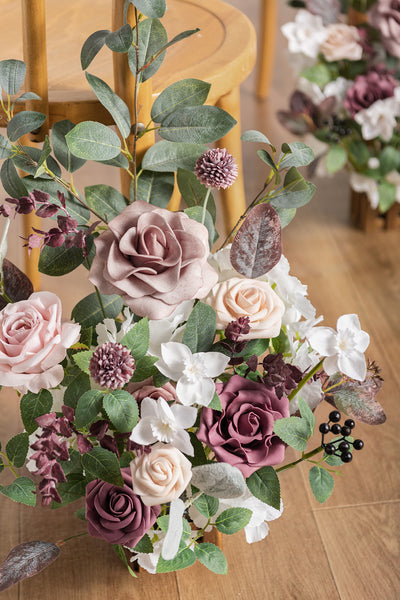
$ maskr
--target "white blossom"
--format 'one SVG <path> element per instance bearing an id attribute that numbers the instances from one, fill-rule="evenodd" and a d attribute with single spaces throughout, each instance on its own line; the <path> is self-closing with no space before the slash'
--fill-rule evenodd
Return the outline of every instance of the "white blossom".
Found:
<path id="1" fill-rule="evenodd" d="M 371 140 L 377 137 L 381 137 L 386 142 L 390 140 L 397 123 L 396 116 L 399 116 L 399 103 L 396 97 L 391 97 L 380 100 L 377 100 L 367 108 L 357 112 L 354 118 L 357 123 L 361 126 L 362 132 L 362 136 L 364 140 Z"/>
<path id="2" fill-rule="evenodd" d="M 305 10 L 299 10 L 295 18 L 294 22 L 285 23 L 281 28 L 282 33 L 288 40 L 288 47 L 290 52 L 294 54 L 302 53 L 311 58 L 317 58 L 320 49 L 320 45 L 324 42 L 327 37 L 327 31 L 323 24 L 322 18 L 318 15 L 314 15 Z"/>
<path id="3" fill-rule="evenodd" d="M 119 332 L 117 329 L 115 320 L 110 318 L 105 318 L 103 322 L 96 325 L 96 331 L 98 338 L 98 346 L 100 346 L 107 342 L 119 343 L 126 333 L 132 329 L 136 324 L 133 320 L 134 315 L 130 311 L 128 307 L 125 307 L 123 314 L 125 318 L 121 325 Z"/>
<path id="4" fill-rule="evenodd" d="M 359 193 L 365 193 L 367 196 L 372 208 L 374 209 L 378 207 L 379 201 L 379 195 L 377 183 L 374 179 L 371 178 L 356 172 L 352 172 L 350 175 L 350 185 L 353 190 Z"/>
<path id="5" fill-rule="evenodd" d="M 148 352 L 151 355 L 161 357 L 161 344 L 173 341 L 181 342 L 184 331 L 184 326 L 181 326 L 188 318 L 193 307 L 194 302 L 192 300 L 188 300 L 181 303 L 173 312 L 169 317 L 159 320 L 149 320 L 150 342 Z"/>

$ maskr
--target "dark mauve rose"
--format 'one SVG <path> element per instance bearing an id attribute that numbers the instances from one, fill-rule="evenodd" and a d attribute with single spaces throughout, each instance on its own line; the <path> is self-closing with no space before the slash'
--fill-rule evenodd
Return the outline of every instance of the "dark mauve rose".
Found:
<path id="1" fill-rule="evenodd" d="M 371 9 L 368 14 L 369 23 L 374 27 L 380 31 L 383 45 L 389 54 L 398 58 L 400 58 L 400 0 L 378 0 Z"/>
<path id="2" fill-rule="evenodd" d="M 355 78 L 354 83 L 348 90 L 344 102 L 345 109 L 354 117 L 360 110 L 366 109 L 375 102 L 393 96 L 397 83 L 391 74 L 383 66 L 377 65 L 365 75 L 359 75 Z"/>
<path id="3" fill-rule="evenodd" d="M 264 384 L 252 381 L 235 374 L 225 383 L 216 383 L 216 390 L 222 405 L 222 413 L 206 407 L 202 409 L 199 429 L 197 437 L 213 450 L 218 461 L 227 463 L 238 468 L 246 478 L 263 466 L 276 465 L 284 461 L 285 445 L 273 432 L 274 420 L 290 416 L 288 399 L 285 395 L 279 399 L 274 389 L 267 388 Z"/>
<path id="4" fill-rule="evenodd" d="M 121 544 L 134 547 L 155 522 L 162 508 L 158 505 L 146 507 L 138 495 L 134 494 L 132 487 L 132 479 L 130 467 L 121 469 L 124 482 L 124 488 L 115 486 L 98 479 L 91 482 L 86 486 L 86 518 L 88 522 L 88 531 L 91 536 L 103 539 L 113 544 Z"/>
<path id="5" fill-rule="evenodd" d="M 177 401 L 176 390 L 174 386 L 169 382 L 161 387 L 154 386 L 152 378 L 149 378 L 139 383 L 128 383 L 126 390 L 133 395 L 138 405 L 146 396 L 156 400 L 161 397 L 168 402 L 172 402 Z"/>
<path id="6" fill-rule="evenodd" d="M 205 226 L 191 219 L 183 213 L 177 213 L 153 206 L 143 201 L 136 201 L 128 206 L 116 217 L 108 223 L 108 230 L 95 239 L 96 253 L 90 271 L 89 280 L 105 294 L 119 294 L 135 314 L 153 319 L 162 319 L 170 315 L 181 302 L 197 298 L 204 298 L 217 281 L 217 274 L 207 262 L 209 251 L 207 230 Z"/>

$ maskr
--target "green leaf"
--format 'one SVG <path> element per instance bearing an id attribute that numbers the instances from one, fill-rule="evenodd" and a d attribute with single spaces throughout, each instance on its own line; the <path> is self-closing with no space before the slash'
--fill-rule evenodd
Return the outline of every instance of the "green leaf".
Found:
<path id="1" fill-rule="evenodd" d="M 120 469 L 117 456 L 112 452 L 100 447 L 95 447 L 90 452 L 86 453 L 82 456 L 82 463 L 86 473 L 94 479 L 99 478 L 106 482 L 116 486 L 123 487 L 124 483 Z"/>
<path id="2" fill-rule="evenodd" d="M 270 203 L 278 210 L 280 208 L 285 208 L 289 209 L 301 207 L 309 202 L 313 196 L 316 189 L 315 185 L 309 182 L 307 182 L 300 176 L 297 180 L 293 180 L 290 184 L 289 189 L 282 189 L 272 198 Z M 285 185 L 286 183 L 286 177 L 285 179 Z"/>
<path id="3" fill-rule="evenodd" d="M 279 177 L 279 173 L 277 168 L 270 154 L 264 149 L 261 149 L 257 151 L 258 156 L 267 164 L 271 167 L 277 177 Z"/>
<path id="4" fill-rule="evenodd" d="M 82 47 L 80 59 L 81 63 L 82 70 L 86 70 L 89 66 L 95 57 L 104 45 L 106 37 L 110 34 L 110 30 L 99 30 L 90 35 L 84 43 Z"/>
<path id="5" fill-rule="evenodd" d="M 315 417 L 311 409 L 305 401 L 301 397 L 301 390 L 299 393 L 299 399 L 298 403 L 301 416 L 308 424 L 309 430 L 309 437 L 313 434 L 315 426 Z"/>
<path id="6" fill-rule="evenodd" d="M 360 140 L 355 140 L 350 142 L 348 149 L 349 159 L 354 165 L 357 168 L 361 168 L 366 165 L 370 157 L 370 153 L 366 144 L 366 143 Z"/>
<path id="7" fill-rule="evenodd" d="M 293 142 L 286 145 L 290 148 L 290 153 L 283 157 L 278 168 L 283 169 L 294 167 L 305 166 L 311 163 L 315 158 L 313 150 L 308 146 L 301 142 Z"/>
<path id="8" fill-rule="evenodd" d="M 137 360 L 145 356 L 149 346 L 150 334 L 148 318 L 147 317 L 140 319 L 135 326 L 126 333 L 121 340 L 120 343 L 128 348 L 131 352 L 135 360 Z"/>
<path id="9" fill-rule="evenodd" d="M 261 143 L 265 143 L 271 146 L 271 147 L 275 152 L 275 148 L 270 141 L 263 133 L 256 130 L 248 130 L 244 132 L 243 132 L 241 136 L 241 140 L 243 141 Z"/>
<path id="10" fill-rule="evenodd" d="M 144 535 L 139 541 L 133 549 L 135 552 L 142 553 L 152 553 L 153 551 L 153 545 L 150 538 L 148 534 L 144 534 Z"/>
<path id="11" fill-rule="evenodd" d="M 193 432 L 189 431 L 190 439 L 192 445 L 194 449 L 194 456 L 188 456 L 188 458 L 192 464 L 192 467 L 207 463 L 207 456 L 206 456 L 203 444 L 198 440 L 197 435 Z"/>
<path id="12" fill-rule="evenodd" d="M 112 545 L 112 546 L 117 555 L 122 561 L 127 568 L 129 573 L 132 577 L 137 578 L 137 576 L 130 566 L 127 560 L 123 546 L 115 544 Z"/>
<path id="13" fill-rule="evenodd" d="M 43 389 L 38 393 L 36 394 L 29 392 L 21 397 L 20 404 L 20 410 L 22 421 L 26 431 L 30 435 L 39 427 L 35 420 L 38 417 L 50 412 L 52 408 L 53 400 L 51 393 L 47 390 Z"/>
<path id="14" fill-rule="evenodd" d="M 301 76 L 318 85 L 322 90 L 331 80 L 331 73 L 329 69 L 326 65 L 320 63 L 307 68 L 302 71 Z"/>
<path id="15" fill-rule="evenodd" d="M 86 78 L 92 89 L 101 103 L 111 115 L 119 130 L 123 137 L 126 138 L 130 135 L 131 127 L 131 119 L 129 109 L 125 102 L 112 90 L 108 84 L 99 78 L 89 73 L 86 73 Z M 131 31 L 130 25 L 127 25 L 128 29 Z"/>
<path id="16" fill-rule="evenodd" d="M 197 206 L 203 206 L 206 197 L 209 190 L 206 186 L 199 181 L 193 172 L 178 167 L 177 174 L 177 181 L 180 192 L 184 201 L 188 207 Z M 216 219 L 216 210 L 215 201 L 211 193 L 208 195 L 207 210 L 210 214 L 215 224 Z"/>
<path id="17" fill-rule="evenodd" d="M 131 394 L 123 390 L 113 390 L 113 391 L 105 395 L 103 401 L 103 407 L 114 426 L 119 432 L 124 433 L 132 431 L 137 423 L 139 414 L 137 402 Z"/>
<path id="18" fill-rule="evenodd" d="M 251 475 L 246 480 L 247 485 L 251 493 L 257 498 L 266 504 L 269 505 L 278 510 L 280 509 L 280 485 L 278 477 L 275 470 L 272 466 L 267 466 L 259 469 Z"/>
<path id="19" fill-rule="evenodd" d="M 86 351 L 81 351 L 77 352 L 72 356 L 73 360 L 77 365 L 84 373 L 89 374 L 89 364 L 94 352 L 93 350 L 88 350 Z"/>
<path id="20" fill-rule="evenodd" d="M 121 150 L 121 144 L 117 134 L 113 130 L 101 123 L 92 121 L 84 121 L 75 126 L 66 136 L 66 142 L 71 153 L 80 158 L 90 160 L 105 160 L 114 158 L 120 154 Z"/>
<path id="21" fill-rule="evenodd" d="M 135 361 L 135 369 L 133 377 L 131 379 L 132 382 L 140 382 L 144 380 L 154 376 L 158 371 L 154 365 L 159 359 L 153 356 L 145 356 Z"/>
<path id="22" fill-rule="evenodd" d="M 339 144 L 335 144 L 330 147 L 325 158 L 325 162 L 328 173 L 334 173 L 338 171 L 344 167 L 347 162 L 347 154 L 345 149 Z"/>
<path id="23" fill-rule="evenodd" d="M 28 433 L 24 432 L 16 435 L 9 440 L 6 446 L 6 453 L 9 460 L 17 469 L 23 466 L 28 452 L 29 446 L 29 437 Z"/>
<path id="24" fill-rule="evenodd" d="M 194 168 L 197 158 L 207 150 L 207 147 L 199 144 L 181 143 L 177 143 L 166 141 L 160 141 L 149 148 L 144 156 L 142 163 L 142 168 L 148 170 L 160 172 L 175 172 L 180 167 L 192 171 Z"/>
<path id="25" fill-rule="evenodd" d="M 292 221 L 296 214 L 296 208 L 289 208 L 291 209 L 282 208 L 278 206 L 279 207 L 275 207 L 275 208 L 277 212 L 281 223 L 281 227 L 282 229 L 285 227 Z"/>
<path id="26" fill-rule="evenodd" d="M 235 507 L 224 510 L 217 518 L 215 522 L 215 526 L 221 533 L 226 534 L 234 534 L 241 530 L 248 524 L 250 520 L 252 515 L 252 511 L 248 509 L 239 507 Z"/>
<path id="27" fill-rule="evenodd" d="M 309 474 L 309 479 L 312 492 L 317 501 L 321 503 L 325 502 L 330 496 L 333 490 L 334 484 L 334 480 L 331 474 L 324 469 L 317 466 L 315 466 L 310 469 Z"/>
<path id="28" fill-rule="evenodd" d="M 121 192 L 110 186 L 103 184 L 96 184 L 96 185 L 85 187 L 85 198 L 87 205 L 103 218 L 106 223 L 120 214 L 128 205 L 127 201 Z"/>
<path id="29" fill-rule="evenodd" d="M 217 393 L 215 392 L 214 391 L 214 395 L 211 401 L 208 406 L 208 408 L 210 408 L 219 412 L 222 412 L 222 406 L 221 401 Z"/>
<path id="30" fill-rule="evenodd" d="M 400 166 L 400 153 L 397 149 L 392 146 L 387 146 L 380 152 L 379 157 L 380 169 L 382 174 L 386 175 L 392 171 L 397 170 Z"/>
<path id="31" fill-rule="evenodd" d="M 75 411 L 75 424 L 78 429 L 83 429 L 93 422 L 101 411 L 104 394 L 104 392 L 97 390 L 89 390 L 80 397 L 77 403 Z"/>
<path id="32" fill-rule="evenodd" d="M 40 100 L 41 98 L 40 96 L 32 92 L 26 92 L 14 99 L 14 101 L 11 106 L 13 110 L 16 103 L 23 102 L 27 100 Z"/>
<path id="33" fill-rule="evenodd" d="M 72 173 L 77 170 L 85 164 L 86 160 L 78 158 L 71 154 L 71 153 L 66 142 L 65 136 L 75 127 L 75 124 L 68 120 L 62 120 L 53 125 L 51 134 L 54 153 L 57 159 L 64 168 L 70 173 Z"/>
<path id="34" fill-rule="evenodd" d="M 183 569 L 190 566 L 194 564 L 196 559 L 193 551 L 186 546 L 182 549 L 180 549 L 176 556 L 171 560 L 164 560 L 160 555 L 157 565 L 156 569 L 156 573 L 166 573 L 175 571 Z"/>
<path id="35" fill-rule="evenodd" d="M 288 417 L 286 418 L 282 418 L 275 421 L 273 429 L 274 433 L 279 436 L 279 438 L 290 446 L 300 451 L 304 451 L 307 445 L 307 441 L 309 438 L 309 426 L 306 420 L 299 417 Z"/>
<path id="36" fill-rule="evenodd" d="M 384 181 L 378 185 L 379 203 L 379 210 L 384 213 L 395 203 L 396 199 L 396 187 L 394 184 Z"/>
<path id="37" fill-rule="evenodd" d="M 115 319 L 121 311 L 123 306 L 123 301 L 119 295 L 106 295 L 100 294 L 101 304 L 98 296 L 95 292 L 83 298 L 72 310 L 71 316 L 75 321 L 80 323 L 83 328 L 94 326 L 102 322 L 104 318 L 108 318 Z"/>
<path id="38" fill-rule="evenodd" d="M 0 159 L 8 158 L 9 157 L 11 153 L 12 147 L 10 143 L 7 138 L 2 135 L 0 135 Z"/>
<path id="39" fill-rule="evenodd" d="M 0 488 L 0 493 L 8 497 L 12 500 L 30 506 L 35 506 L 36 503 L 35 486 L 33 482 L 30 478 L 26 477 L 19 477 L 14 480 L 11 484 Z"/>
<path id="40" fill-rule="evenodd" d="M 81 371 L 78 367 L 73 366 L 70 370 L 70 376 L 68 377 L 68 381 L 67 388 L 64 393 L 64 403 L 65 405 L 75 409 L 78 399 L 87 391 L 91 389 L 90 380 L 89 376 L 85 373 Z"/>
<path id="41" fill-rule="evenodd" d="M 195 499 L 193 503 L 197 510 L 204 516 L 208 519 L 215 515 L 217 513 L 219 506 L 219 502 L 218 498 L 207 495 L 203 493 L 202 495 Z"/>
<path id="42" fill-rule="evenodd" d="M 129 162 L 127 158 L 121 152 L 119 155 L 114 158 L 107 160 L 99 160 L 95 162 L 97 162 L 105 165 L 124 169 L 128 169 L 129 167 Z"/>
<path id="43" fill-rule="evenodd" d="M 169 515 L 162 515 L 157 518 L 157 524 L 160 529 L 165 533 L 167 532 L 169 525 Z M 191 532 L 191 528 L 189 523 L 188 522 L 185 518 L 182 518 L 182 540 L 186 539 L 190 536 Z"/>
<path id="44" fill-rule="evenodd" d="M 147 67 L 139 74 L 140 81 L 145 81 L 153 76 L 162 64 L 165 56 L 165 49 L 155 60 L 154 57 L 168 42 L 167 32 L 161 22 L 156 18 L 149 18 L 139 22 L 139 68 Z M 128 53 L 129 66 L 134 76 L 136 72 L 136 51 L 132 46 Z"/>
<path id="45" fill-rule="evenodd" d="M 204 221 L 204 225 L 207 229 L 208 233 L 208 238 L 210 249 L 218 237 L 218 235 L 216 232 L 214 222 L 212 217 L 210 213 L 206 210 Z M 192 219 L 202 224 L 203 218 L 203 208 L 199 206 L 193 206 L 184 210 L 184 213 L 188 215 Z"/>
<path id="46" fill-rule="evenodd" d="M 10 141 L 15 142 L 24 135 L 37 129 L 40 128 L 46 119 L 46 115 L 33 111 L 23 111 L 14 115 L 7 125 L 7 134 Z"/>
<path id="47" fill-rule="evenodd" d="M 50 143 L 48 135 L 46 135 L 45 140 L 43 144 L 42 150 L 37 164 L 37 168 L 34 176 L 37 177 L 42 171 L 43 173 L 43 166 L 47 159 L 51 153 L 52 149 Z"/>
<path id="48" fill-rule="evenodd" d="M 196 545 L 194 550 L 196 558 L 206 567 L 213 572 L 217 574 L 226 574 L 228 570 L 228 565 L 225 557 L 221 549 L 217 546 L 211 543 L 201 543 Z"/>
<path id="49" fill-rule="evenodd" d="M 188 106 L 200 106 L 204 104 L 208 95 L 211 85 L 203 81 L 196 79 L 184 79 L 170 85 L 160 93 L 153 104 L 151 111 L 151 118 L 156 123 L 162 123 L 165 118 L 175 111 Z"/>
<path id="50" fill-rule="evenodd" d="M 23 182 L 29 192 L 33 191 L 35 189 L 39 189 L 49 194 L 51 198 L 49 199 L 56 204 L 59 204 L 57 193 L 58 190 L 64 194 L 67 210 L 72 217 L 77 220 L 78 225 L 87 225 L 90 218 L 90 212 L 75 198 L 67 191 L 62 188 L 62 186 L 55 181 L 48 179 L 35 179 L 30 176 L 23 177 Z"/>
<path id="51" fill-rule="evenodd" d="M 0 89 L 2 89 L 8 94 L 12 95 L 16 94 L 23 84 L 26 73 L 26 66 L 23 61 L 12 59 L 0 61 Z"/>
<path id="52" fill-rule="evenodd" d="M 159 135 L 166 140 L 177 142 L 202 143 L 209 143 L 217 141 L 229 132 L 236 125 L 236 120 L 219 107 L 205 105 L 203 106 L 188 106 L 182 107 L 167 116 L 163 119 L 162 124 L 158 131 Z"/>
<path id="53" fill-rule="evenodd" d="M 165 0 L 129 0 L 142 14 L 148 17 L 156 18 L 160 18 L 164 16 L 166 8 L 166 4 Z"/>
<path id="54" fill-rule="evenodd" d="M 105 40 L 106 45 L 114 52 L 125 53 L 129 50 L 132 45 L 133 40 L 133 36 L 132 27 L 127 23 L 118 29 L 108 34 Z"/>
<path id="55" fill-rule="evenodd" d="M 64 461 L 60 461 L 61 466 L 66 476 L 73 473 L 76 474 L 83 475 L 83 471 L 81 461 L 81 456 L 79 451 L 71 448 L 69 450 L 69 460 Z"/>
<path id="56" fill-rule="evenodd" d="M 15 166 L 20 169 L 33 176 L 33 179 L 36 190 L 42 181 L 50 181 L 50 176 L 41 169 L 38 174 L 38 170 L 37 165 L 42 158 L 42 150 L 38 147 L 23 146 L 24 154 L 20 154 L 14 155 L 12 159 Z M 61 176 L 61 169 L 57 162 L 50 156 L 48 156 L 46 161 L 48 166 L 58 178 Z M 58 184 L 61 189 L 61 186 Z"/>
<path id="57" fill-rule="evenodd" d="M 193 353 L 200 352 L 207 352 L 213 344 L 216 330 L 216 314 L 214 310 L 210 305 L 200 302 L 198 302 L 193 309 L 188 319 L 182 339 L 182 343 L 187 345 Z"/>
<path id="58" fill-rule="evenodd" d="M 23 196 L 27 196 L 28 194 L 27 190 L 18 174 L 16 169 L 11 159 L 8 158 L 3 162 L 0 173 L 1 179 L 2 184 L 6 192 L 13 198 L 17 199 Z"/>
<path id="59" fill-rule="evenodd" d="M 74 513 L 77 518 L 83 521 L 86 521 L 86 511 L 85 507 L 83 507 L 75 511 L 75 513 Z"/>
<path id="60" fill-rule="evenodd" d="M 80 248 L 72 247 L 67 249 L 65 246 L 57 247 L 44 246 L 40 254 L 39 263 L 39 272 L 51 276 L 62 276 L 75 270 L 84 260 L 83 250 Z"/>
<path id="61" fill-rule="evenodd" d="M 167 208 L 173 193 L 175 181 L 174 173 L 160 173 L 152 171 L 142 171 L 137 181 L 137 199 L 162 208 Z M 133 183 L 131 186 L 131 199 L 133 199 Z"/>
<path id="62" fill-rule="evenodd" d="M 61 496 L 62 502 L 62 506 L 69 504 L 76 501 L 85 496 L 87 481 L 81 474 L 73 473 L 67 476 L 67 482 L 62 482 L 57 485 L 57 490 Z M 61 508 L 61 505 L 58 503 L 53 503 L 52 508 Z"/>

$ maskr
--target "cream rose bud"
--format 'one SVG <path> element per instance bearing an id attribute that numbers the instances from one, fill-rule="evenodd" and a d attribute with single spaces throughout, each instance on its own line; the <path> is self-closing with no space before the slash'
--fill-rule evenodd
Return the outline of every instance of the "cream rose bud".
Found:
<path id="1" fill-rule="evenodd" d="M 191 462 L 176 448 L 169 444 L 159 443 L 152 445 L 150 453 L 144 453 L 133 460 L 130 464 L 132 474 L 133 488 L 134 493 L 141 497 L 143 503 L 147 506 L 152 506 L 169 502 L 178 498 L 183 492 L 192 478 Z"/>
<path id="2" fill-rule="evenodd" d="M 251 339 L 275 337 L 279 335 L 285 307 L 282 301 L 267 282 L 258 280 L 234 277 L 215 285 L 206 301 L 214 308 L 217 315 L 217 329 L 224 329 L 232 321 L 247 315 L 250 319 L 250 330 L 249 334 L 241 336 L 241 339 Z"/>
<path id="3" fill-rule="evenodd" d="M 37 393 L 42 389 L 49 389 L 59 385 L 64 376 L 63 367 L 59 364 L 65 358 L 67 349 L 78 341 L 80 333 L 80 325 L 70 322 L 61 323 L 61 301 L 56 295 L 50 292 L 38 292 L 33 294 L 26 300 L 8 304 L 0 313 L 0 385 L 16 388 L 21 393 L 31 392 Z"/>
<path id="4" fill-rule="evenodd" d="M 358 31 L 356 27 L 347 25 L 345 24 L 337 23 L 330 25 L 326 28 L 327 36 L 326 40 L 321 45 L 320 50 L 327 61 L 331 62 L 343 59 L 354 60 L 360 60 L 363 52 L 362 47 L 359 43 L 360 39 Z"/>

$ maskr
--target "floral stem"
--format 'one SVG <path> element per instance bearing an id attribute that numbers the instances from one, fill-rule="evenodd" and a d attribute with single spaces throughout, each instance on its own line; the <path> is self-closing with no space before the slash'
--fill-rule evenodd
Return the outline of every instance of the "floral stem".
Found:
<path id="1" fill-rule="evenodd" d="M 293 462 L 278 468 L 274 471 L 277 473 L 288 469 L 293 468 L 298 464 L 304 461 L 308 460 L 323 450 L 322 446 L 320 446 L 305 454 L 303 453 L 302 457 Z"/>
<path id="2" fill-rule="evenodd" d="M 7 455 L 2 452 L 0 452 L 0 456 L 4 457 L 7 461 L 7 464 L 3 464 L 5 468 L 10 468 L 10 469 L 17 479 L 18 477 L 18 475 L 16 471 L 10 462 L 7 456 Z"/>
<path id="3" fill-rule="evenodd" d="M 137 167 L 136 163 L 137 159 L 137 146 L 138 124 L 138 109 L 137 105 L 139 86 L 139 78 L 140 74 L 139 67 L 139 20 L 137 7 L 134 8 L 135 20 L 135 25 L 136 39 L 135 48 L 136 62 L 134 92 L 134 98 L 133 107 L 134 111 L 133 136 L 132 166 L 133 174 L 132 178 L 134 195 L 134 201 L 137 201 Z"/>
<path id="4" fill-rule="evenodd" d="M 289 401 L 291 401 L 296 395 L 311 378 L 319 371 L 322 366 L 324 359 L 323 357 L 309 372 L 308 372 L 300 382 L 298 386 L 292 391 L 288 397 Z"/>
<path id="5" fill-rule="evenodd" d="M 206 211 L 208 202 L 211 192 L 211 188 L 208 188 L 206 194 L 204 201 L 203 206 L 202 216 L 201 223 L 204 224 L 206 215 Z"/>
<path id="6" fill-rule="evenodd" d="M 85 531 L 80 533 L 69 537 L 59 541 L 60 542 L 56 542 L 56 544 L 59 548 L 60 547 L 70 540 L 73 539 L 87 535 L 88 535 L 88 531 Z"/>

